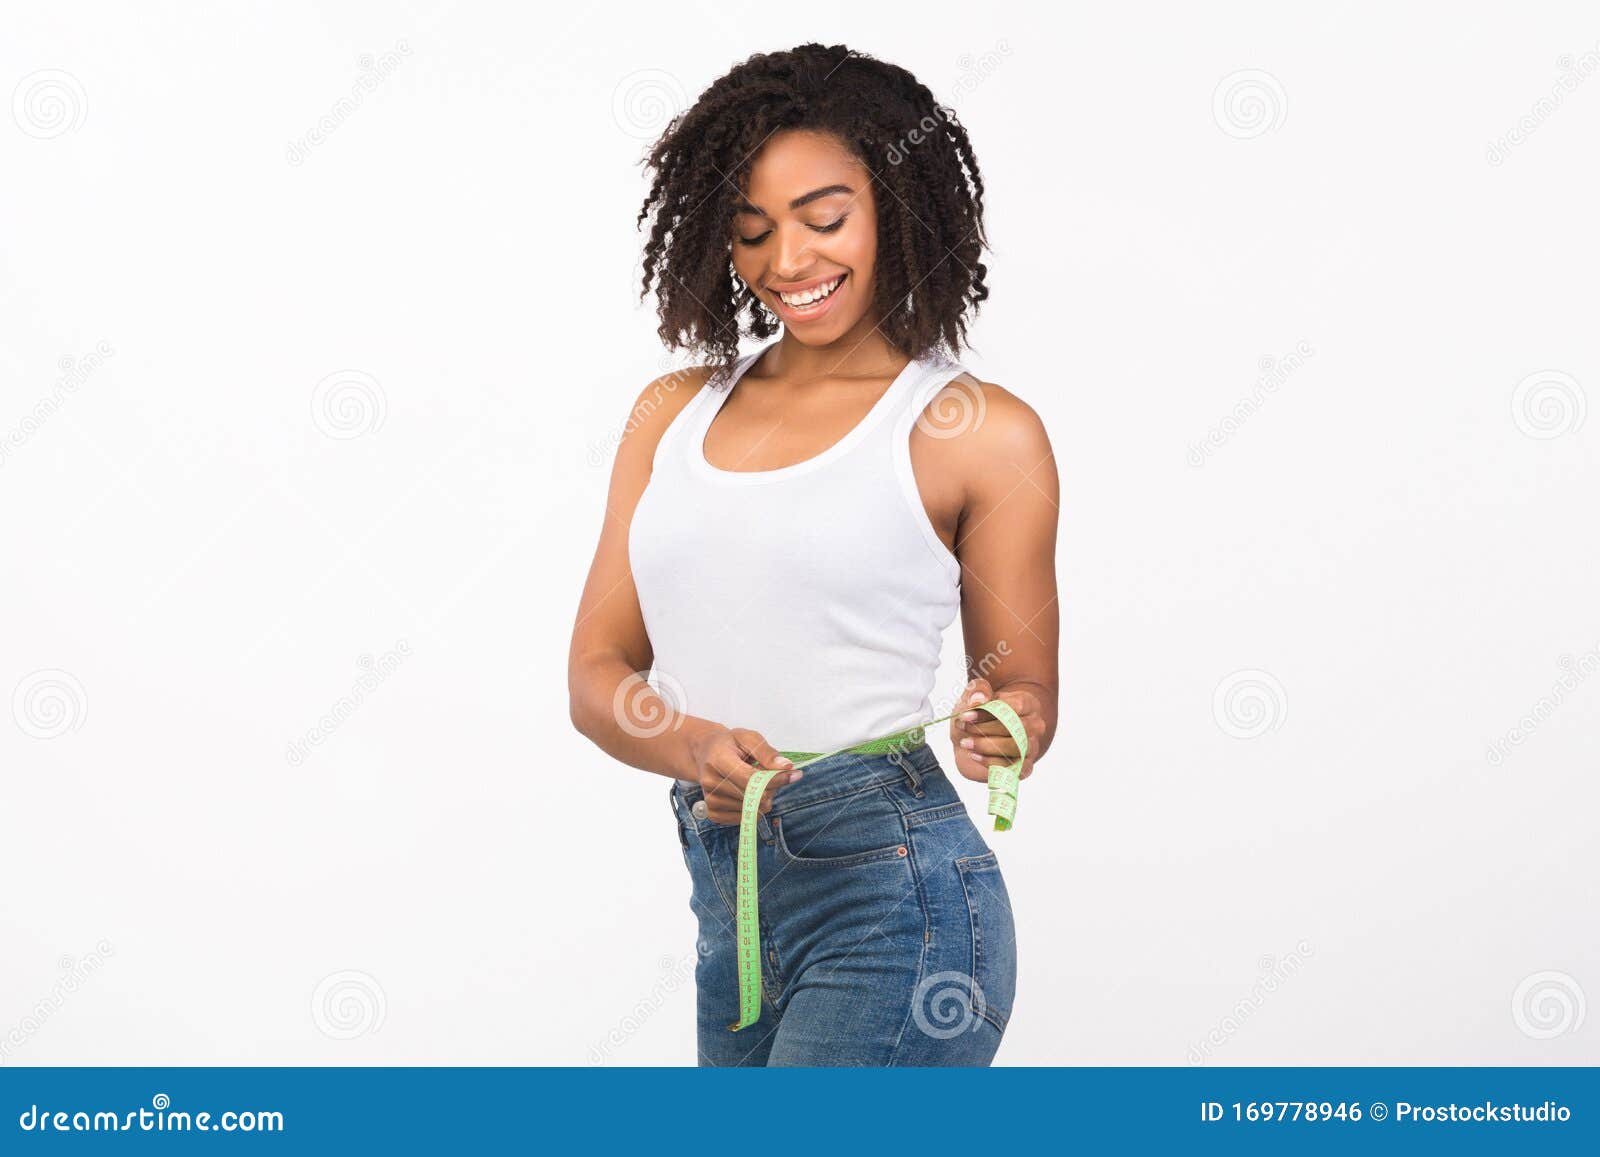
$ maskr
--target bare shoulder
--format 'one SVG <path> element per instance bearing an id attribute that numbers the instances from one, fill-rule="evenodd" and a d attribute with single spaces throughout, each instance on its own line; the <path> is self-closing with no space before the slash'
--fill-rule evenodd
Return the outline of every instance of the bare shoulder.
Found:
<path id="1" fill-rule="evenodd" d="M 656 378 L 644 386 L 637 396 L 626 419 L 619 453 L 648 463 L 667 428 L 697 394 L 706 386 L 711 374 L 711 366 L 697 365 L 677 369 Z"/>
<path id="2" fill-rule="evenodd" d="M 972 455 L 1013 463 L 1026 471 L 1053 455 L 1046 427 L 1036 410 L 1017 394 L 997 383 L 983 381 L 967 371 L 953 376 L 929 402 L 916 424 L 932 442 L 946 444 L 954 457 L 967 458 Z"/>

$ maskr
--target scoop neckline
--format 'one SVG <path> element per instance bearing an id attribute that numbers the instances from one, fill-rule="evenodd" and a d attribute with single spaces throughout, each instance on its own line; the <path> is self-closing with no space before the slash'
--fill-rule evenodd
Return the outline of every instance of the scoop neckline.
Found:
<path id="1" fill-rule="evenodd" d="M 760 471 L 731 471 L 712 465 L 705 456 L 704 440 L 715 417 L 747 371 L 779 342 L 775 340 L 749 356 L 734 372 L 726 389 L 718 391 L 719 395 L 704 421 L 699 423 L 689 449 L 690 466 L 701 476 L 716 481 L 735 485 L 771 482 L 808 473 L 825 465 L 847 452 L 865 437 L 890 408 L 893 398 L 922 363 L 916 358 L 909 360 L 859 422 L 835 442 L 814 456 L 784 467 Z"/>

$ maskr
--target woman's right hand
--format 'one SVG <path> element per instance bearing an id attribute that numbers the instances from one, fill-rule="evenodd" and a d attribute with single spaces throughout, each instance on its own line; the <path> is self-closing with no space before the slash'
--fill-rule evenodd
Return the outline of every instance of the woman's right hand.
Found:
<path id="1" fill-rule="evenodd" d="M 794 763 L 783 756 L 759 733 L 748 729 L 713 725 L 692 733 L 688 743 L 695 779 L 701 787 L 707 807 L 707 818 L 715 823 L 736 825 L 740 822 L 746 786 L 756 772 L 765 768 L 789 769 Z M 759 811 L 764 815 L 771 809 L 772 795 L 779 787 L 800 779 L 805 772 L 797 770 L 772 777 L 763 793 Z M 746 755 L 754 758 L 755 763 L 747 762 Z"/>

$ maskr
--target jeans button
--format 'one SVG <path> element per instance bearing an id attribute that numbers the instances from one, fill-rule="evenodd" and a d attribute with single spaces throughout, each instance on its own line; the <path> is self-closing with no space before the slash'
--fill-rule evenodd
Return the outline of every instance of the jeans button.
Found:
<path id="1" fill-rule="evenodd" d="M 708 813 L 708 808 L 704 799 L 700 799 L 695 802 L 690 809 L 693 816 L 698 820 L 703 821 L 707 819 Z"/>

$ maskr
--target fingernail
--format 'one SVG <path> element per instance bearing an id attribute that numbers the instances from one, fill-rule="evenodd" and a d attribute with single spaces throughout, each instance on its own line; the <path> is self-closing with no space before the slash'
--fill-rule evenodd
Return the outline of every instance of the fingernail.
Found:
<path id="1" fill-rule="evenodd" d="M 974 739 L 968 738 L 961 740 L 961 745 L 965 748 L 971 749 L 975 747 Z"/>
<path id="2" fill-rule="evenodd" d="M 781 768 L 791 768 L 794 766 L 792 761 L 786 757 L 780 757 L 776 760 L 776 765 Z"/>
<path id="3" fill-rule="evenodd" d="M 786 782 L 791 784 L 798 781 L 803 777 L 804 773 L 803 771 L 793 771 L 787 778 Z"/>
<path id="4" fill-rule="evenodd" d="M 978 717 L 978 713 L 974 711 L 968 711 L 961 716 L 962 722 L 969 722 L 976 721 Z"/>

